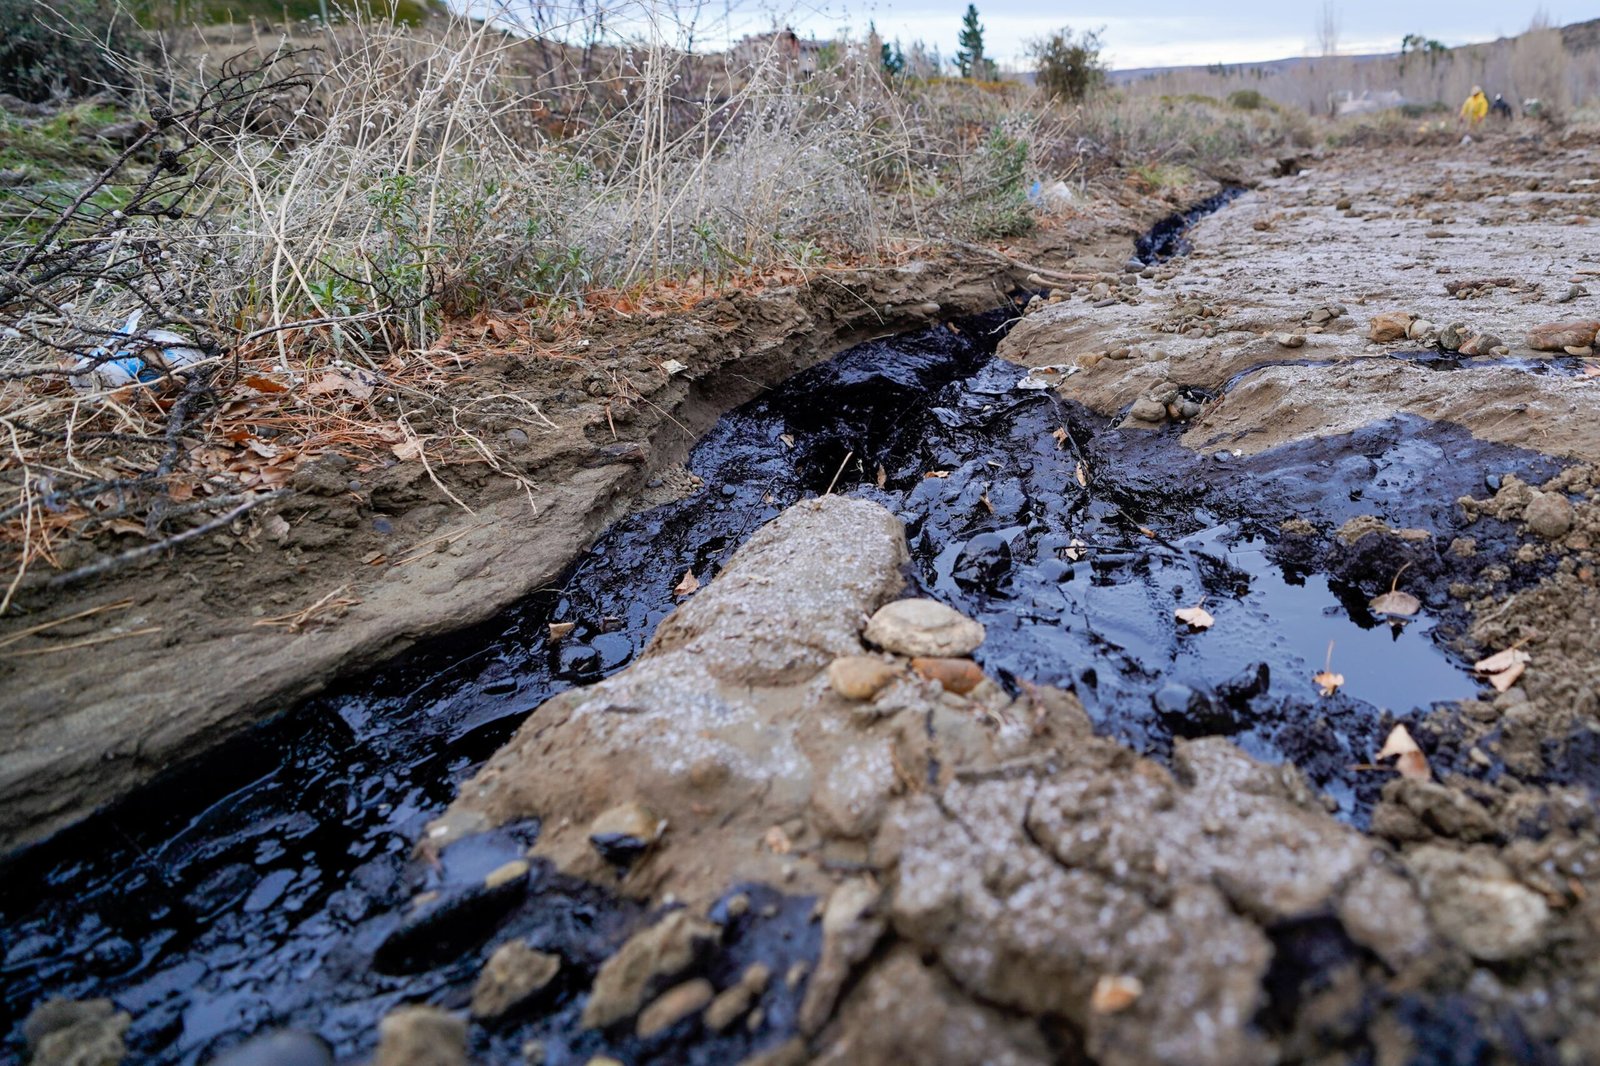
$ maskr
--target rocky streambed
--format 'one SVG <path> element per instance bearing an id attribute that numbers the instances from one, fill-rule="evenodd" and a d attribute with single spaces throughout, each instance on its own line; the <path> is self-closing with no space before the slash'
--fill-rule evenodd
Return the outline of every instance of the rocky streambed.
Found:
<path id="1" fill-rule="evenodd" d="M 617 523 L 558 584 L 507 615 L 311 705 L 140 800 L 64 835 L 10 868 L 1 894 L 7 1048 L 41 1057 L 121 1040 L 141 1062 L 288 1053 L 235 1047 L 255 1034 L 317 1033 L 339 1060 L 545 1062 L 1581 1062 L 1600 1053 L 1594 959 L 1597 772 L 1590 537 L 1595 527 L 1584 364 L 1482 365 L 1447 374 L 1365 339 L 1359 301 L 1445 320 L 1429 285 L 1381 292 L 1238 262 L 1249 250 L 1312 233 L 1351 257 L 1388 241 L 1332 202 L 1358 182 L 1359 159 L 1267 184 L 1193 232 L 1196 255 L 1160 266 L 1108 264 L 1103 280 L 1041 299 L 1009 334 L 1000 315 L 861 346 L 725 416 L 655 489 L 673 500 Z M 1504 335 L 1538 323 L 1543 307 L 1474 305 Z M 1504 692 L 1474 661 L 1509 648 L 1531 654 Z M 1469 156 L 1444 162 L 1496 189 L 1513 167 Z M 1388 747 L 1400 725 L 1424 759 L 1402 775 Z M 1399 215 L 1416 189 L 1392 180 L 1372 200 Z M 1415 609 L 1385 616 L 1372 601 L 1393 590 L 1414 596 Z M 1566 248 L 1557 199 L 1538 238 Z M 36 1012 L 26 1034 L 15 1023 L 49 995 L 81 1002 Z M 1277 334 L 1298 335 L 1313 355 L 1286 354 Z"/>

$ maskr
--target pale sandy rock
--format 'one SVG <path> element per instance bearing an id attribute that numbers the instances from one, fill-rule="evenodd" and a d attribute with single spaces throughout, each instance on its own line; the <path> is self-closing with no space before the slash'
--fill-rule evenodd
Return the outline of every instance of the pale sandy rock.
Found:
<path id="1" fill-rule="evenodd" d="M 983 626 L 942 603 L 927 599 L 906 599 L 886 604 L 871 616 L 864 634 L 867 643 L 905 656 L 962 656 L 970 654 L 982 644 L 985 635 Z"/>

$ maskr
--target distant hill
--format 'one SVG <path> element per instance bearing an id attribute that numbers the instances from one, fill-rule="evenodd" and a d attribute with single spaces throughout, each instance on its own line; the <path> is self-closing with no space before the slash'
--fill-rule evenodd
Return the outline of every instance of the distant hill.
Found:
<path id="1" fill-rule="evenodd" d="M 1357 55 L 1299 56 L 1261 62 L 1125 69 L 1108 73 L 1109 82 L 1130 92 L 1168 96 L 1198 95 L 1222 99 L 1242 90 L 1250 90 L 1280 106 L 1300 108 L 1314 114 L 1333 114 L 1357 105 L 1364 110 L 1399 106 L 1416 107 L 1422 115 L 1443 106 L 1452 110 L 1475 84 L 1515 102 L 1538 100 L 1540 113 L 1550 114 L 1600 98 L 1600 18 L 1556 28 L 1535 28 L 1517 36 L 1447 48 L 1429 40 L 1417 51 Z"/>
<path id="2" fill-rule="evenodd" d="M 1289 73 L 1301 67 L 1334 58 L 1354 64 L 1383 61 L 1394 62 L 1399 60 L 1400 52 L 1332 56 L 1298 56 L 1266 61 L 1225 64 L 1219 65 L 1235 70 L 1261 71 L 1267 75 Z M 1600 51 L 1600 17 L 1561 27 L 1560 32 L 1563 45 L 1569 53 Z M 1111 84 L 1120 85 L 1156 75 L 1214 70 L 1219 64 L 1131 68 L 1109 71 L 1107 77 Z M 1469 48 L 1478 48 L 1509 42 L 1516 38 L 1503 38 L 1493 42 L 1459 46 L 1451 51 Z"/>

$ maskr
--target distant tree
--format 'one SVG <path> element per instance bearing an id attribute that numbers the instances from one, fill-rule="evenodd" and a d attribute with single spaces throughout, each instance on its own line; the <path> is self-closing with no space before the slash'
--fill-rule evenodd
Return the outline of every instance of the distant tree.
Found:
<path id="1" fill-rule="evenodd" d="M 1105 67 L 1101 59 L 1100 31 L 1087 30 L 1077 35 L 1067 26 L 1045 37 L 1029 42 L 1028 51 L 1035 64 L 1037 84 L 1051 96 L 1069 102 L 1079 102 L 1101 87 L 1105 81 Z"/>
<path id="2" fill-rule="evenodd" d="M 1450 52 L 1449 48 L 1438 40 L 1425 37 L 1421 34 L 1408 34 L 1403 37 L 1398 69 L 1403 74 L 1410 58 L 1418 56 L 1427 56 L 1430 67 L 1436 65 L 1441 58 L 1447 58 Z"/>
<path id="3" fill-rule="evenodd" d="M 1341 18 L 1339 10 L 1333 0 L 1324 0 L 1315 28 L 1316 42 L 1320 54 L 1324 56 L 1337 55 L 1341 32 Z"/>
<path id="4" fill-rule="evenodd" d="M 882 55 L 881 59 L 883 68 L 889 75 L 898 77 L 904 75 L 907 70 L 907 60 L 898 38 L 891 45 L 886 43 L 882 47 Z"/>
<path id="5" fill-rule="evenodd" d="M 990 64 L 985 57 L 983 36 L 984 30 L 979 21 L 979 14 L 974 4 L 969 4 L 962 21 L 962 29 L 958 38 L 959 48 L 953 60 L 963 78 L 982 78 L 989 73 Z"/>
<path id="6" fill-rule="evenodd" d="M 892 45 L 879 37 L 874 23 L 869 22 L 869 45 L 875 45 L 879 54 L 880 68 L 885 75 L 896 77 L 903 75 L 906 71 L 906 59 L 897 38 Z"/>

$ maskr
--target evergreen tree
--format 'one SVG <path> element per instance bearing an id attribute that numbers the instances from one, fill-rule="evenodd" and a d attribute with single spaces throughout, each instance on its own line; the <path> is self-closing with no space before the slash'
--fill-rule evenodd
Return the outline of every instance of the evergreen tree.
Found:
<path id="1" fill-rule="evenodd" d="M 906 72 L 907 60 L 897 38 L 893 45 L 886 42 L 880 44 L 880 60 L 882 69 L 885 74 L 894 77 L 902 75 Z"/>
<path id="2" fill-rule="evenodd" d="M 962 29 L 958 39 L 959 47 L 954 60 L 962 76 L 968 78 L 984 78 L 989 72 L 989 63 L 984 55 L 983 28 L 979 21 L 979 14 L 974 4 L 969 4 L 962 21 Z"/>

